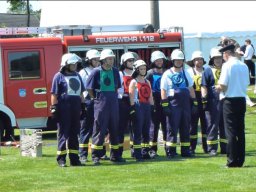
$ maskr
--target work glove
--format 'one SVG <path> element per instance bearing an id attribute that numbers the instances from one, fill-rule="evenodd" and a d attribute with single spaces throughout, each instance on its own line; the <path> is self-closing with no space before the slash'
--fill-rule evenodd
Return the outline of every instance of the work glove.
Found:
<path id="1" fill-rule="evenodd" d="M 134 122 L 136 117 L 136 114 L 135 105 L 131 105 L 133 106 L 130 106 L 130 110 L 129 114 L 132 121 Z"/>
<path id="2" fill-rule="evenodd" d="M 206 110 L 207 108 L 207 101 L 208 103 L 207 98 L 202 98 L 202 106 L 203 110 Z"/>
<path id="3" fill-rule="evenodd" d="M 161 103 L 163 110 L 164 115 L 169 116 L 171 115 L 171 109 L 169 107 L 169 103 L 168 99 L 165 99 L 161 101 Z"/>
<path id="4" fill-rule="evenodd" d="M 85 103 L 81 103 L 81 113 L 80 118 L 81 120 L 85 118 L 87 113 L 87 109 Z"/>
<path id="5" fill-rule="evenodd" d="M 55 104 L 50 106 L 50 112 L 53 120 L 54 119 L 58 119 L 59 113 L 58 108 L 58 104 Z"/>
<path id="6" fill-rule="evenodd" d="M 193 114 L 197 113 L 198 109 L 198 103 L 196 99 L 197 98 L 192 98 L 191 114 L 192 113 Z"/>

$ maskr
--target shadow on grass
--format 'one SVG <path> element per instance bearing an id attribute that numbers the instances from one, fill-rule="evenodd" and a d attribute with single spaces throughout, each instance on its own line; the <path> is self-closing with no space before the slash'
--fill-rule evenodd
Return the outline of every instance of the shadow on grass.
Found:
<path id="1" fill-rule="evenodd" d="M 252 150 L 250 151 L 246 151 L 245 155 L 248 156 L 256 156 L 256 150 Z"/>
<path id="2" fill-rule="evenodd" d="M 191 160 L 199 158 L 216 158 L 222 156 L 220 155 L 213 157 L 211 157 L 206 154 L 202 153 L 203 154 L 196 154 L 196 156 L 188 158 L 184 157 L 182 157 L 179 155 L 171 159 L 170 159 L 165 156 L 159 156 L 153 159 L 147 159 L 141 162 L 137 162 L 134 158 L 131 157 L 123 158 L 127 161 L 124 163 L 117 163 L 109 161 L 105 161 L 103 160 L 99 162 L 102 164 L 98 165 L 99 166 L 114 166 L 112 165 L 120 166 L 136 164 L 142 165 L 143 164 L 149 164 L 163 162 L 180 162 L 188 160 Z M 93 165 L 92 161 L 90 161 L 86 163 L 86 166 L 90 166 L 97 167 L 97 166 Z"/>
<path id="3" fill-rule="evenodd" d="M 42 157 L 56 157 L 56 154 L 43 154 Z"/>
<path id="4" fill-rule="evenodd" d="M 252 168 L 256 167 L 256 165 L 243 165 L 245 166 L 241 167 L 241 169 L 246 168 Z"/>

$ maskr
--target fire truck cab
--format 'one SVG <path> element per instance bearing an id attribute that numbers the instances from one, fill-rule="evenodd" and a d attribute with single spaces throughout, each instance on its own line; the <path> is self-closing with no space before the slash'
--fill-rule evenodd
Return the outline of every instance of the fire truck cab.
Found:
<path id="1" fill-rule="evenodd" d="M 179 27 L 173 27 L 169 28 L 167 32 L 160 32 L 142 33 L 144 32 L 136 33 L 128 33 L 129 29 L 128 28 L 122 29 L 122 27 L 118 27 L 120 28 L 115 28 L 114 32 L 110 33 L 101 32 L 97 34 L 74 36 L 64 36 L 63 41 L 67 52 L 75 53 L 82 58 L 84 58 L 87 51 L 91 49 L 96 49 L 100 51 L 105 48 L 112 49 L 116 57 L 116 62 L 115 64 L 118 68 L 120 59 L 122 54 L 129 51 L 135 52 L 139 55 L 140 59 L 143 59 L 149 66 L 151 53 L 156 50 L 161 50 L 168 58 L 171 54 L 172 50 L 178 48 L 183 49 L 183 28 Z M 131 28 L 138 31 L 142 29 L 143 26 L 138 25 L 137 28 Z M 123 32 L 126 31 L 126 33 Z"/>
<path id="2" fill-rule="evenodd" d="M 19 38 L 1 38 L 2 34 L 9 34 L 10 29 L 0 29 L 0 49 L 1 54 L 0 61 L 0 130 L 2 137 L 4 130 L 11 129 L 16 127 L 20 129 L 27 128 L 46 128 L 51 119 L 49 111 L 50 103 L 50 94 L 51 84 L 54 74 L 58 71 L 63 53 L 68 52 L 77 53 L 81 58 L 85 58 L 86 52 L 91 49 L 96 49 L 100 51 L 105 48 L 112 49 L 116 56 L 116 66 L 119 66 L 121 56 L 124 52 L 131 51 L 136 52 L 141 59 L 145 60 L 147 64 L 150 64 L 150 55 L 154 50 L 162 50 L 168 58 L 174 48 L 183 48 L 183 29 L 175 27 L 175 31 L 144 33 L 141 26 L 133 27 L 129 28 L 137 32 L 126 32 L 130 30 L 126 26 L 125 28 L 119 27 L 115 27 L 114 33 L 106 33 L 101 26 L 98 34 L 79 34 L 66 36 L 62 34 L 61 38 L 54 35 L 43 37 Z M 23 32 L 18 33 L 18 28 L 14 34 L 27 33 L 31 28 L 23 29 Z M 74 29 L 66 28 L 70 31 Z"/>

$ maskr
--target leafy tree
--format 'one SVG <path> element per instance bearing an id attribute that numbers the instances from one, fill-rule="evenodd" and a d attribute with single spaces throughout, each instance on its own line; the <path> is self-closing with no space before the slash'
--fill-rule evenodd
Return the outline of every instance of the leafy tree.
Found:
<path id="1" fill-rule="evenodd" d="M 23 14 L 27 13 L 28 16 L 27 21 L 27 27 L 31 26 L 30 25 L 30 14 L 32 10 L 32 6 L 30 5 L 29 0 L 7 0 L 8 3 L 10 3 L 9 11 L 7 12 L 12 13 L 19 13 Z"/>

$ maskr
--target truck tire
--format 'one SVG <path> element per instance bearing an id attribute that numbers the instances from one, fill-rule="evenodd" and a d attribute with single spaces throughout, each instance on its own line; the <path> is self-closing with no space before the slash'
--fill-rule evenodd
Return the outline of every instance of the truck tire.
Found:
<path id="1" fill-rule="evenodd" d="M 14 136 L 14 129 L 12 128 L 10 120 L 6 117 L 4 116 L 0 118 L 0 125 L 1 137 L 1 141 L 12 140 L 11 136 Z"/>
<path id="2" fill-rule="evenodd" d="M 0 141 L 3 141 L 4 129 L 4 124 L 3 119 L 0 119 L 0 138 L 1 136 Z"/>

